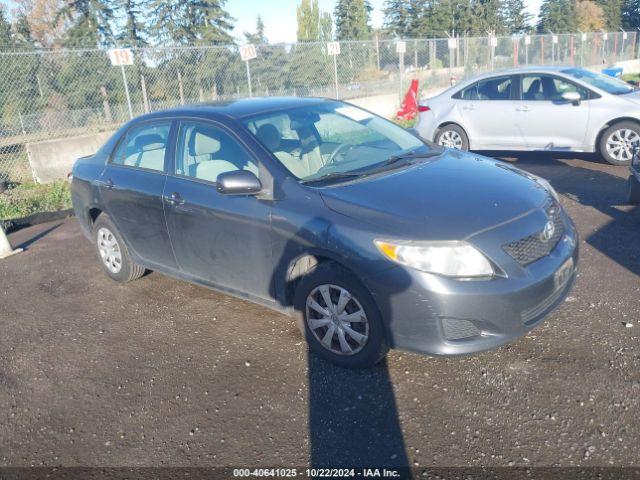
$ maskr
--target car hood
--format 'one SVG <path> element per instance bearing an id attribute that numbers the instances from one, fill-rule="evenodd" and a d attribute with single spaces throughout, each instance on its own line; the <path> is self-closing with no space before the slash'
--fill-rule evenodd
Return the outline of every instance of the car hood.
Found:
<path id="1" fill-rule="evenodd" d="M 640 89 L 635 90 L 635 91 L 625 94 L 623 97 L 629 100 L 630 100 L 636 104 L 640 104 Z"/>
<path id="2" fill-rule="evenodd" d="M 424 163 L 386 173 L 380 176 L 366 177 L 362 180 L 322 189 L 320 193 L 328 208 L 336 212 L 373 225 L 378 232 L 400 238 L 443 240 L 459 240 L 522 216 L 543 206 L 549 197 L 549 192 L 529 174 L 505 163 L 477 155 L 446 149 L 443 154 Z"/>

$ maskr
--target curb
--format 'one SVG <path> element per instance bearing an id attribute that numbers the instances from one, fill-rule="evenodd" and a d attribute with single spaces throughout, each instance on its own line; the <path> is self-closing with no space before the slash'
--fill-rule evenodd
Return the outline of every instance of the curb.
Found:
<path id="1" fill-rule="evenodd" d="M 25 217 L 5 220 L 0 220 L 1 225 L 7 234 L 14 232 L 23 228 L 52 221 L 65 219 L 74 215 L 73 207 L 68 209 L 51 212 L 42 212 L 33 214 Z"/>

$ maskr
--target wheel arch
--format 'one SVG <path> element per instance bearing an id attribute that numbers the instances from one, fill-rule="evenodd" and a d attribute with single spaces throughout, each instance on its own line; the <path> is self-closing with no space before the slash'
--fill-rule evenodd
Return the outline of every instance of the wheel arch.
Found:
<path id="1" fill-rule="evenodd" d="M 468 130 L 462 122 L 451 120 L 447 120 L 442 122 L 438 125 L 434 131 L 434 135 L 433 140 L 435 144 L 436 138 L 441 130 L 445 127 L 449 125 L 454 125 L 462 129 L 466 136 L 469 144 L 469 149 L 472 150 L 472 144 L 471 137 Z"/>
<path id="2" fill-rule="evenodd" d="M 629 122 L 634 123 L 640 127 L 640 118 L 627 116 L 623 116 L 621 117 L 617 117 L 608 121 L 599 129 L 593 142 L 594 149 L 595 153 L 600 151 L 600 143 L 603 135 L 606 130 L 610 127 L 618 123 L 625 122 Z"/>

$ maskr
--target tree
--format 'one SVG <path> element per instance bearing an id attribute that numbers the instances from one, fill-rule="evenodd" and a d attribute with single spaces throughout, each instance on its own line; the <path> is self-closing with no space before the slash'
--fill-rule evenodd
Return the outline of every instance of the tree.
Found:
<path id="1" fill-rule="evenodd" d="M 525 4 L 523 0 L 504 0 L 500 14 L 504 26 L 507 33 L 516 34 L 528 31 L 530 27 L 529 25 L 532 17 L 532 15 L 527 12 Z"/>
<path id="2" fill-rule="evenodd" d="M 575 19 L 575 7 L 574 0 L 542 0 L 537 28 L 540 33 L 547 33 L 550 31 L 557 33 L 574 32 L 576 30 Z"/>
<path id="3" fill-rule="evenodd" d="M 390 33 L 399 36 L 406 36 L 409 34 L 412 22 L 411 13 L 411 0 L 386 0 L 383 11 L 384 15 L 384 28 Z"/>
<path id="4" fill-rule="evenodd" d="M 69 25 L 64 34 L 63 46 L 73 48 L 94 48 L 100 46 L 109 46 L 114 44 L 114 38 L 111 26 L 114 19 L 114 12 L 110 0 L 67 0 L 57 14 L 57 20 L 64 18 Z"/>
<path id="5" fill-rule="evenodd" d="M 331 14 L 328 12 L 320 12 L 319 40 L 323 42 L 333 41 L 333 22 Z"/>
<path id="6" fill-rule="evenodd" d="M 334 14 L 336 29 L 336 38 L 339 40 L 362 40 L 370 37 L 371 29 L 369 24 L 372 8 L 367 0 L 338 0 L 334 10 Z"/>
<path id="7" fill-rule="evenodd" d="M 154 0 L 151 6 L 152 30 L 157 43 L 169 42 L 181 45 L 217 45 L 234 43 L 230 32 L 233 27 L 234 18 L 229 15 L 223 8 L 227 0 L 172 0 L 168 1 Z"/>
<path id="8" fill-rule="evenodd" d="M 256 21 L 256 33 L 244 32 L 245 40 L 246 38 L 247 43 L 254 44 L 266 44 L 269 42 L 265 36 L 265 27 L 262 18 L 258 14 Z"/>
<path id="9" fill-rule="evenodd" d="M 630 29 L 636 29 L 640 28 L 640 0 L 625 0 L 622 9 L 622 24 L 623 28 Z"/>
<path id="10" fill-rule="evenodd" d="M 63 39 L 65 27 L 63 18 L 58 14 L 64 6 L 62 0 L 15 0 L 17 6 L 16 10 L 18 17 L 24 17 L 29 26 L 29 31 L 35 46 L 50 48 L 61 45 Z"/>
<path id="11" fill-rule="evenodd" d="M 488 30 L 498 34 L 505 33 L 505 27 L 502 21 L 501 15 L 503 10 L 501 0 L 475 0 L 473 7 L 473 14 L 472 33 L 480 35 L 485 35 Z"/>
<path id="12" fill-rule="evenodd" d="M 610 31 L 616 31 L 620 28 L 622 21 L 623 0 L 596 0 L 596 3 L 601 7 L 604 18 L 604 28 Z"/>
<path id="13" fill-rule="evenodd" d="M 297 7 L 297 37 L 298 41 L 315 41 L 319 40 L 320 34 L 320 14 L 317 0 L 302 0 L 300 4 Z"/>
<path id="14" fill-rule="evenodd" d="M 594 2 L 589 0 L 578 0 L 576 3 L 576 25 L 579 30 L 589 32 L 594 31 L 598 31 L 604 28 L 605 24 L 604 14 L 602 8 Z"/>
<path id="15" fill-rule="evenodd" d="M 123 44 L 136 47 L 144 46 L 148 43 L 144 37 L 145 25 L 143 19 L 143 10 L 147 7 L 150 2 L 142 0 L 120 0 L 119 8 L 123 11 L 126 21 L 123 28 L 118 35 L 118 41 Z"/>
<path id="16" fill-rule="evenodd" d="M 11 49 L 14 45 L 11 24 L 6 18 L 3 5 L 0 4 L 0 49 Z"/>

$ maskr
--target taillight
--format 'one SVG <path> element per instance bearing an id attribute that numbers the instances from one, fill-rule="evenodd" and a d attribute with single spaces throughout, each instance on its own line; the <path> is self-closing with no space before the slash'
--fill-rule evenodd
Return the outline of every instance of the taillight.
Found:
<path id="1" fill-rule="evenodd" d="M 429 107 L 425 105 L 418 105 L 418 111 L 421 112 L 425 112 L 430 111 L 430 107 Z"/>

